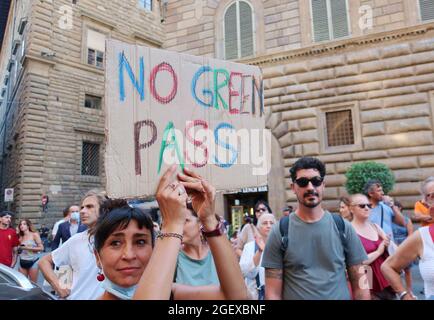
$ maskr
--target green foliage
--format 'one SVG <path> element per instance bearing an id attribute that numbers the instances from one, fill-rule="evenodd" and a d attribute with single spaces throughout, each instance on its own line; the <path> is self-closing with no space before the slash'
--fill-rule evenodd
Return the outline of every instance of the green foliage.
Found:
<path id="1" fill-rule="evenodd" d="M 371 179 L 375 179 L 379 180 L 382 184 L 383 189 L 385 194 L 389 193 L 393 188 L 395 181 L 394 175 L 390 169 L 386 165 L 379 163 L 371 161 L 366 162 L 358 163 L 352 165 L 345 175 L 347 179 L 345 186 L 349 194 L 363 193 L 363 189 L 366 182 Z"/>

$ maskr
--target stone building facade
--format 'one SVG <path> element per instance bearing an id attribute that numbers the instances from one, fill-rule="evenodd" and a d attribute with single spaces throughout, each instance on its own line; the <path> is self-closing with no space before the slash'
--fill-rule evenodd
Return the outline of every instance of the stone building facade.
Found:
<path id="1" fill-rule="evenodd" d="M 344 174 L 352 163 L 371 160 L 386 164 L 393 170 L 397 182 L 392 194 L 402 201 L 406 208 L 411 208 L 420 195 L 419 187 L 422 180 L 433 174 L 434 160 L 433 126 L 434 122 L 433 80 L 434 36 L 432 18 L 428 13 L 434 8 L 434 1 L 380 0 L 346 0 L 347 36 L 316 42 L 312 13 L 312 1 L 280 0 L 259 1 L 248 0 L 253 9 L 256 47 L 253 56 L 239 59 L 239 61 L 259 66 L 263 70 L 265 95 L 265 107 L 270 114 L 266 125 L 273 131 L 273 168 L 270 174 L 268 198 L 274 211 L 279 211 L 283 203 L 295 204 L 296 198 L 289 188 L 289 167 L 302 155 L 316 156 L 327 163 L 325 204 L 329 209 L 337 209 L 339 197 L 346 194 L 344 186 L 345 180 Z M 168 34 L 165 43 L 167 49 L 223 58 L 224 14 L 235 0 L 217 1 L 190 1 L 189 5 L 178 4 L 169 9 L 166 28 L 174 32 L 172 36 Z M 340 116 L 350 114 L 351 141 L 344 145 L 330 145 L 328 133 L 333 139 L 333 116 Z M 204 6 L 200 11 L 197 6 L 199 2 Z"/>
<path id="2" fill-rule="evenodd" d="M 317 156 L 326 162 L 328 171 L 325 204 L 331 209 L 336 209 L 338 197 L 344 195 L 345 172 L 353 162 L 373 160 L 387 164 L 394 171 L 397 183 L 393 192 L 409 209 L 419 197 L 419 182 L 433 173 L 434 165 L 434 72 L 434 25 L 427 9 L 434 8 L 434 0 L 200 0 L 153 1 L 151 10 L 140 8 L 143 0 L 112 1 L 92 0 L 32 1 L 12 0 L 0 57 L 0 85 L 9 73 L 9 63 L 15 40 L 22 41 L 24 49 L 15 87 L 7 92 L 0 109 L 6 126 L 1 132 L 2 168 L 2 187 L 15 187 L 15 208 L 23 217 L 56 219 L 65 204 L 78 200 L 81 194 L 90 188 L 104 186 L 103 152 L 104 144 L 104 71 L 98 64 L 98 46 L 102 36 L 192 54 L 225 59 L 228 53 L 229 28 L 225 29 L 225 19 L 238 17 L 239 26 L 251 25 L 252 31 L 238 30 L 252 36 L 252 42 L 239 43 L 234 52 L 242 53 L 240 45 L 253 50 L 247 55 L 238 55 L 233 60 L 258 66 L 263 70 L 268 129 L 272 129 L 272 167 L 267 188 L 248 195 L 252 199 L 267 197 L 274 211 L 279 212 L 283 205 L 295 203 L 294 195 L 290 192 L 288 169 L 298 157 L 305 155 Z M 100 163 L 97 176 L 83 174 L 83 147 L 91 149 L 99 145 Z M 229 213 L 230 207 L 236 204 L 237 195 L 227 195 L 219 193 L 219 211 Z M 51 198 L 47 214 L 41 211 L 41 197 L 45 193 Z M 22 36 L 16 33 L 23 18 L 27 19 Z M 251 13 L 251 21 L 238 15 L 243 9 Z M 89 53 L 89 37 L 96 43 L 93 53 Z M 330 20 L 321 20 L 321 10 L 327 11 Z M 72 19 L 64 18 L 71 7 Z M 320 21 L 329 23 L 326 31 Z M 89 54 L 95 65 L 88 65 Z"/>
<path id="3" fill-rule="evenodd" d="M 37 222 L 44 222 L 48 225 L 61 217 L 63 208 L 70 203 L 78 203 L 85 192 L 93 188 L 104 188 L 104 135 L 105 131 L 104 106 L 104 38 L 111 38 L 127 42 L 157 47 L 161 47 L 164 39 L 164 32 L 158 5 L 149 10 L 143 7 L 143 1 L 62 0 L 58 1 L 12 0 L 0 58 L 0 74 L 2 83 L 9 76 L 1 106 L 1 111 L 6 129 L 1 132 L 2 170 L 2 187 L 14 188 L 15 195 L 12 207 L 20 216 L 30 218 Z M 46 212 L 42 210 L 41 199 L 44 194 L 50 198 Z M 86 160 L 90 167 L 84 167 L 84 156 L 93 157 Z M 11 48 L 15 42 L 20 44 L 16 52 Z M 8 71 L 8 62 L 13 60 L 13 64 Z M 27 22 L 20 27 L 21 20 Z"/>

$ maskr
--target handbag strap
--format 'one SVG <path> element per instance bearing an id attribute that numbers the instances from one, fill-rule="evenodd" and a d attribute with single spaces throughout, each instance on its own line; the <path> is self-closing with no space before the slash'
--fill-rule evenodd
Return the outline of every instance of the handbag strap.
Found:
<path id="1" fill-rule="evenodd" d="M 381 203 L 379 203 L 381 210 L 381 221 L 380 226 L 382 230 L 383 228 L 383 224 L 384 216 L 383 207 Z"/>
<path id="2" fill-rule="evenodd" d="M 431 224 L 429 227 L 429 232 L 434 243 L 434 224 Z"/>

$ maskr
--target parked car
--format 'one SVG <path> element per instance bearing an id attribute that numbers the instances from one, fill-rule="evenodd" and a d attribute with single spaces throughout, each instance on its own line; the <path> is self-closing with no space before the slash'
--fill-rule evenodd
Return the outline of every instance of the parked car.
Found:
<path id="1" fill-rule="evenodd" d="M 2 264 L 0 264 L 0 300 L 57 300 L 57 298 L 51 294 L 45 291 L 40 287 L 36 284 L 32 282 L 22 274 L 16 270 L 13 269 Z"/>

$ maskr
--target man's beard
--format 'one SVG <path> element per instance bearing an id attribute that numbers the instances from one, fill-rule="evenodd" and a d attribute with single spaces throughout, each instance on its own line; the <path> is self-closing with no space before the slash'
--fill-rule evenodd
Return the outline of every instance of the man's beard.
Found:
<path id="1" fill-rule="evenodd" d="M 302 199 L 299 199 L 298 197 L 298 202 L 308 208 L 314 208 L 321 204 L 321 198 L 320 200 L 319 195 L 317 192 L 313 191 L 314 192 L 307 192 L 304 194 Z M 318 201 L 316 202 L 305 201 L 305 197 L 306 198 L 313 195 L 316 196 L 318 199 Z"/>

